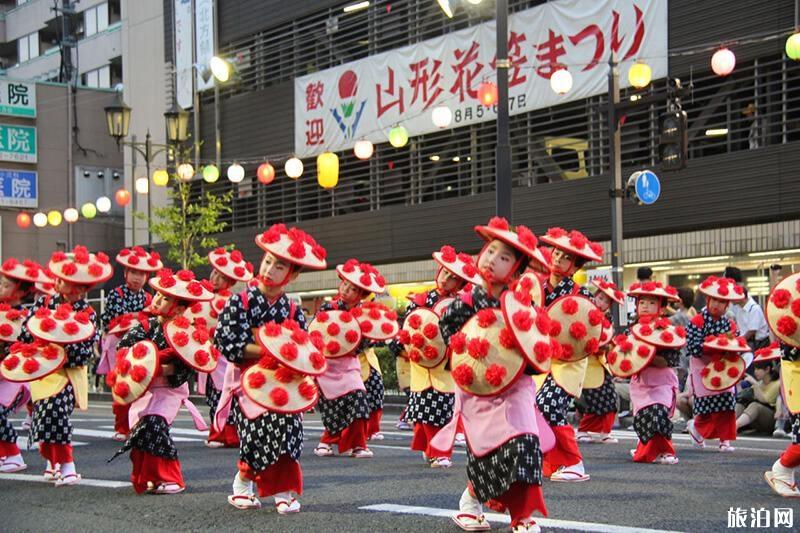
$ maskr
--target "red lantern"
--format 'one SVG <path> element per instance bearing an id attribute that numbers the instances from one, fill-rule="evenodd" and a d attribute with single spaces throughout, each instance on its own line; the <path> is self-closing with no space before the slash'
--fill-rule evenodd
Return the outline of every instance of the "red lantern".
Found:
<path id="1" fill-rule="evenodd" d="M 498 100 L 498 90 L 497 85 L 491 82 L 483 82 L 479 84 L 478 91 L 478 98 L 481 104 L 487 107 L 495 105 Z"/>
<path id="2" fill-rule="evenodd" d="M 27 229 L 31 223 L 31 218 L 29 214 L 25 212 L 19 212 L 16 218 L 16 222 L 19 227 L 23 229 Z"/>
<path id="3" fill-rule="evenodd" d="M 273 166 L 269 163 L 265 162 L 258 167 L 257 172 L 257 178 L 259 182 L 265 185 L 270 184 L 274 180 L 275 176 L 275 170 Z"/>
<path id="4" fill-rule="evenodd" d="M 121 188 L 116 192 L 115 196 L 115 200 L 117 204 L 124 207 L 129 204 L 131 200 L 131 196 L 130 192 L 123 188 Z"/>

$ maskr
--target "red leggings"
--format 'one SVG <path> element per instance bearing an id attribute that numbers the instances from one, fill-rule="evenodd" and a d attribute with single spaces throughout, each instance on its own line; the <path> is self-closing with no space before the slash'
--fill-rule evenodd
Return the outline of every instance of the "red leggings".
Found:
<path id="1" fill-rule="evenodd" d="M 20 454 L 20 450 L 15 442 L 9 442 L 0 440 L 0 457 L 8 457 L 15 456 Z"/>
<path id="2" fill-rule="evenodd" d="M 544 500 L 541 485 L 535 485 L 526 483 L 519 481 L 514 481 L 506 492 L 496 498 L 484 503 L 488 507 L 497 512 L 503 513 L 508 511 L 511 519 L 511 527 L 514 527 L 524 520 L 532 516 L 534 512 L 540 512 L 544 517 L 548 515 Z M 472 486 L 468 482 L 468 490 L 473 497 L 476 497 Z"/>
<path id="3" fill-rule="evenodd" d="M 700 435 L 705 439 L 735 440 L 737 435 L 735 411 L 720 411 L 720 412 L 698 415 L 694 416 L 694 425 Z"/>
<path id="4" fill-rule="evenodd" d="M 368 438 L 375 434 L 380 432 L 381 430 L 382 409 L 378 409 L 370 414 L 367 427 L 367 436 Z"/>
<path id="5" fill-rule="evenodd" d="M 235 448 L 239 446 L 239 440 L 235 425 L 225 424 L 220 432 L 215 430 L 212 424 L 207 441 L 220 442 L 226 446 L 224 447 Z"/>
<path id="6" fill-rule="evenodd" d="M 452 454 L 452 449 L 443 453 L 431 447 L 431 441 L 441 428 L 425 423 L 418 422 L 414 424 L 414 431 L 411 445 L 411 449 L 417 451 L 422 451 L 428 458 L 441 457 L 451 458 Z"/>
<path id="7" fill-rule="evenodd" d="M 363 419 L 355 419 L 349 426 L 336 435 L 331 435 L 326 429 L 323 433 L 320 442 L 325 444 L 332 445 L 336 444 L 340 454 L 358 448 L 363 449 L 367 447 L 367 420 Z"/>
<path id="8" fill-rule="evenodd" d="M 302 470 L 299 463 L 287 454 L 279 456 L 277 461 L 261 471 L 256 472 L 244 462 L 238 461 L 238 468 L 241 477 L 255 482 L 258 489 L 259 496 L 265 497 L 284 492 L 293 492 L 300 495 L 303 489 L 303 481 Z"/>
<path id="9" fill-rule="evenodd" d="M 130 405 L 122 405 L 112 404 L 112 409 L 115 420 L 114 426 L 115 432 L 127 435 L 130 433 L 130 429 L 128 415 L 130 409 Z"/>
<path id="10" fill-rule="evenodd" d="M 40 455 L 51 463 L 54 468 L 56 464 L 64 464 L 73 462 L 73 449 L 71 444 L 62 444 L 41 442 L 39 446 Z"/>
<path id="11" fill-rule="evenodd" d="M 554 448 L 544 454 L 543 461 L 543 473 L 545 477 L 548 477 L 562 466 L 572 466 L 582 461 L 582 456 L 580 452 L 576 441 L 574 429 L 568 425 L 563 426 L 555 426 L 551 428 L 555 435 L 556 441 Z"/>
<path id="12" fill-rule="evenodd" d="M 784 452 L 780 457 L 780 461 L 783 466 L 789 468 L 795 468 L 800 466 L 800 444 L 789 444 Z"/>
<path id="13" fill-rule="evenodd" d="M 130 456 L 133 466 L 131 476 L 131 482 L 136 493 L 140 494 L 146 491 L 149 482 L 156 486 L 162 483 L 174 483 L 185 488 L 179 459 L 168 459 L 150 454 L 134 447 L 130 452 Z"/>
<path id="14" fill-rule="evenodd" d="M 673 445 L 671 440 L 660 434 L 657 434 L 645 444 L 639 441 L 633 459 L 634 462 L 641 462 L 652 463 L 656 457 L 662 454 L 676 455 Z"/>
<path id="15" fill-rule="evenodd" d="M 578 432 L 587 432 L 607 434 L 611 432 L 616 415 L 616 412 L 611 412 L 603 415 L 589 414 L 585 414 L 581 417 L 578 428 Z"/>

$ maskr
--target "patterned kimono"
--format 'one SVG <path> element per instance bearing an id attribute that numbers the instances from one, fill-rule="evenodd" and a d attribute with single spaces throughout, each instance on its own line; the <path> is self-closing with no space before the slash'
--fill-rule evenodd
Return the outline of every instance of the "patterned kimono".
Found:
<path id="1" fill-rule="evenodd" d="M 429 458 L 433 452 L 429 445 L 430 441 L 435 435 L 437 431 L 448 423 L 453 415 L 456 394 L 437 390 L 432 386 L 426 388 L 422 390 L 415 390 L 415 373 L 420 372 L 420 368 L 411 363 L 412 367 L 411 390 L 406 413 L 406 420 L 414 425 L 414 437 L 411 444 L 411 450 L 424 451 Z M 442 296 L 437 289 L 433 289 L 424 295 L 424 307 L 430 309 L 437 303 Z M 420 307 L 417 301 L 411 301 L 399 320 L 400 327 L 402 327 L 406 318 L 411 312 Z M 403 350 L 403 346 L 396 340 L 392 340 L 389 344 L 389 349 L 397 358 Z M 423 373 L 428 369 L 422 369 Z M 446 372 L 442 368 L 440 372 Z M 440 371 L 436 369 L 432 371 Z"/>
<path id="2" fill-rule="evenodd" d="M 583 415 L 579 424 L 578 431 L 605 434 L 610 433 L 617 412 L 618 396 L 614 385 L 613 378 L 607 369 L 603 368 L 603 383 L 597 388 L 583 388 L 581 399 L 581 404 L 578 409 Z M 611 320 L 610 312 L 606 317 Z M 596 362 L 590 361 L 590 365 Z"/>
<path id="3" fill-rule="evenodd" d="M 253 418 L 248 418 L 239 406 L 237 398 L 233 397 L 230 407 L 234 417 L 239 441 L 239 469 L 243 477 L 255 480 L 261 497 L 287 491 L 302 493 L 302 474 L 298 461 L 302 452 L 303 436 L 302 414 L 283 414 L 267 411 Z M 219 317 L 214 336 L 214 344 L 228 361 L 242 370 L 256 363 L 255 359 L 245 359 L 244 352 L 246 345 L 255 343 L 252 330 L 270 322 L 280 323 L 291 318 L 306 330 L 305 318 L 301 309 L 293 304 L 284 293 L 271 302 L 257 287 L 250 287 L 241 293 L 233 295 L 227 302 Z M 220 410 L 225 407 L 221 401 Z M 230 385 L 237 387 L 238 383 Z"/>
<path id="4" fill-rule="evenodd" d="M 782 393 L 784 397 L 789 394 L 795 395 L 800 394 L 800 387 L 797 387 L 798 379 L 794 379 L 787 383 L 785 379 L 787 370 L 791 372 L 791 368 L 800 361 L 800 348 L 796 348 L 781 342 L 780 345 L 782 353 L 782 363 L 781 374 L 784 381 L 782 385 Z M 800 412 L 790 414 L 791 426 L 791 442 L 786 448 L 780 459 L 781 464 L 787 468 L 795 468 L 800 467 Z"/>
<path id="5" fill-rule="evenodd" d="M 143 415 L 132 429 L 125 443 L 112 459 L 130 450 L 133 467 L 131 478 L 135 491 L 140 494 L 148 489 L 148 482 L 156 485 L 160 482 L 184 485 L 177 449 L 170 435 L 170 426 L 181 404 L 178 396 L 175 401 L 170 401 L 166 410 L 152 409 L 150 413 Z M 188 382 L 194 370 L 176 356 L 168 356 L 170 348 L 164 335 L 163 325 L 157 317 L 151 317 L 144 325 L 140 324 L 128 331 L 119 343 L 119 348 L 129 348 L 140 341 L 151 340 L 159 350 L 159 364 L 172 364 L 175 373 L 166 377 L 157 376 L 150 388 L 153 398 L 149 401 L 144 398 L 138 400 L 131 405 L 141 402 L 149 404 L 145 410 L 159 400 L 159 396 L 172 396 L 170 389 L 180 389 L 177 395 L 185 391 L 188 397 Z"/>
<path id="6" fill-rule="evenodd" d="M 0 457 L 12 457 L 18 455 L 20 452 L 17 446 L 17 432 L 8 418 L 27 402 L 30 397 L 29 387 L 27 383 L 16 383 L 5 380 L 0 376 Z M 0 353 L 0 360 L 7 355 L 10 345 L 5 343 L 0 343 L 0 349 L 2 349 L 2 353 Z M 23 306 L 14 306 L 15 309 L 21 310 Z"/>
<path id="7" fill-rule="evenodd" d="M 118 335 L 109 335 L 108 330 L 110 322 L 117 317 L 129 313 L 137 313 L 149 306 L 153 296 L 144 290 L 134 292 L 127 285 L 123 284 L 110 291 L 105 303 L 105 308 L 101 316 L 101 322 L 105 334 L 101 343 L 101 357 L 95 370 L 97 375 L 106 375 L 115 365 L 119 339 Z M 128 420 L 129 406 L 112 404 L 112 409 L 115 419 L 115 431 L 126 436 L 130 431 Z"/>
<path id="8" fill-rule="evenodd" d="M 582 461 L 582 455 L 578 448 L 574 431 L 568 422 L 567 417 L 568 411 L 572 398 L 567 391 L 556 383 L 551 373 L 545 380 L 536 396 L 537 406 L 556 436 L 556 446 L 545 455 L 544 474 L 548 477 L 561 466 L 572 466 Z M 565 277 L 554 287 L 545 284 L 545 307 L 562 297 L 577 294 L 591 299 L 592 295 L 586 288 L 578 285 L 571 278 Z"/>
<path id="9" fill-rule="evenodd" d="M 690 363 L 691 377 L 694 391 L 693 404 L 694 426 L 704 439 L 736 440 L 735 395 L 733 391 L 712 392 L 706 395 L 699 396 L 697 391 L 706 390 L 700 381 L 700 371 L 704 365 L 703 342 L 707 336 L 731 332 L 734 327 L 729 319 L 725 315 L 715 320 L 706 308 L 692 320 L 686 328 L 687 336 L 686 352 L 691 358 Z M 703 321 L 702 328 L 695 324 L 699 321 L 701 316 Z"/>
<path id="10" fill-rule="evenodd" d="M 65 369 L 84 369 L 93 356 L 93 349 L 99 338 L 99 331 L 94 336 L 85 341 L 65 345 L 67 360 L 62 370 L 65 384 L 59 391 L 51 393 L 49 388 L 45 388 L 47 396 L 39 398 L 36 390 L 41 388 L 45 381 L 51 382 L 55 374 L 31 383 L 31 389 L 34 400 L 32 431 L 32 438 L 40 443 L 40 454 L 53 465 L 73 462 L 71 440 L 73 428 L 70 419 L 76 403 L 76 387 L 84 387 L 84 394 L 88 385 L 85 374 L 80 378 L 82 382 L 73 384 L 72 377 L 68 378 Z M 20 342 L 30 342 L 34 340 L 27 328 L 27 321 L 43 306 L 54 310 L 61 304 L 66 302 L 61 295 L 39 297 L 31 308 L 20 335 Z M 91 309 L 85 298 L 71 304 L 76 311 Z"/>
<path id="11" fill-rule="evenodd" d="M 513 437 L 488 453 L 478 456 L 473 453 L 469 429 L 467 428 L 468 447 L 467 452 L 467 474 L 471 488 L 478 500 L 485 502 L 496 500 L 503 506 L 508 507 L 512 515 L 512 522 L 515 518 L 528 518 L 536 509 L 547 515 L 541 490 L 542 478 L 542 453 L 537 435 L 527 433 Z M 440 321 L 440 331 L 447 345 L 455 333 L 459 332 L 466 322 L 480 310 L 486 308 L 500 308 L 500 302 L 480 287 L 473 287 L 469 304 L 460 296 L 445 310 Z M 478 401 L 493 402 L 494 398 L 474 398 Z M 515 502 L 524 501 L 525 505 L 517 507 Z M 526 374 L 531 373 L 531 369 L 527 368 Z M 525 380 L 524 376 L 519 380 Z"/>
<path id="12" fill-rule="evenodd" d="M 356 389 L 335 398 L 326 398 L 321 387 L 318 405 L 325 430 L 321 442 L 328 444 L 337 444 L 341 453 L 356 448 L 366 448 L 366 440 L 369 436 L 367 426 L 376 401 L 375 394 L 370 395 L 369 379 L 364 385 L 366 390 Z M 340 310 L 345 311 L 350 308 L 342 299 L 322 304 L 320 311 Z M 361 353 L 369 347 L 371 341 L 363 339 L 361 345 L 355 350 L 356 354 Z M 378 375 L 377 380 L 382 390 L 382 381 Z M 378 373 L 370 367 L 370 380 L 373 373 Z M 357 361 L 352 367 L 355 372 L 358 365 Z M 382 393 L 380 403 L 382 408 Z M 359 357 L 355 355 L 347 358 Z"/>

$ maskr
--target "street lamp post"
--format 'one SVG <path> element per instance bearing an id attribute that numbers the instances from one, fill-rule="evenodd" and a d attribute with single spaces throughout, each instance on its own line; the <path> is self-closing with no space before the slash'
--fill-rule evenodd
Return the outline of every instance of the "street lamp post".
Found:
<path id="1" fill-rule="evenodd" d="M 620 101 L 619 68 L 616 58 L 616 53 L 612 53 L 609 63 L 608 86 L 608 104 L 609 154 L 610 171 L 613 180 L 610 192 L 611 202 L 611 216 L 612 272 L 613 280 L 617 287 L 623 287 L 624 252 L 623 243 L 623 220 L 622 201 L 624 194 L 622 187 L 621 148 L 621 132 L 617 110 Z M 623 311 L 613 316 L 614 326 L 618 331 L 621 319 L 624 327 Z"/>
<path id="2" fill-rule="evenodd" d="M 496 64 L 498 95 L 496 163 L 496 215 L 512 220 L 512 197 L 511 152 L 509 137 L 509 117 L 508 70 L 510 66 L 508 55 L 508 0 L 496 0 Z"/>
<path id="3" fill-rule="evenodd" d="M 150 165 L 159 154 L 173 150 L 173 145 L 186 141 L 188 137 L 187 133 L 188 127 L 189 114 L 174 104 L 164 115 L 166 123 L 168 144 L 159 144 L 151 142 L 151 135 L 148 128 L 144 142 L 137 142 L 134 135 L 131 141 L 123 140 L 128 134 L 130 122 L 131 108 L 124 103 L 121 93 L 117 93 L 116 101 L 105 108 L 108 131 L 109 135 L 117 141 L 118 146 L 129 146 L 132 151 L 132 165 L 134 189 L 135 195 L 135 176 L 136 154 L 141 155 L 145 161 L 148 183 L 150 179 Z M 148 184 L 147 211 L 148 223 L 151 215 L 151 192 Z M 135 222 L 135 215 L 132 219 L 132 245 L 136 245 Z M 152 235 L 148 227 L 148 248 L 152 248 Z M 134 212 L 136 211 L 134 202 Z"/>

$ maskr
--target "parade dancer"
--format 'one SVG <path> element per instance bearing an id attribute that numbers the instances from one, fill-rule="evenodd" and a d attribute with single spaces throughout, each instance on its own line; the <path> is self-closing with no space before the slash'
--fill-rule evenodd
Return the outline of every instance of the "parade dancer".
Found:
<path id="1" fill-rule="evenodd" d="M 725 315 L 730 302 L 741 300 L 745 290 L 731 279 L 710 276 L 699 285 L 699 291 L 706 296 L 706 307 L 692 319 L 687 327 L 687 354 L 690 358 L 690 376 L 694 397 L 693 410 L 694 418 L 687 423 L 687 428 L 695 446 L 704 449 L 706 439 L 719 439 L 718 451 L 724 453 L 733 452 L 735 448 L 730 444 L 737 436 L 735 408 L 736 401 L 734 387 L 719 391 L 713 391 L 704 386 L 701 373 L 710 360 L 703 350 L 703 343 L 707 336 L 727 333 L 736 334 L 737 325 Z"/>
<path id="2" fill-rule="evenodd" d="M 231 289 L 238 283 L 249 283 L 253 277 L 253 265 L 245 260 L 240 251 L 217 248 L 209 253 L 207 257 L 212 268 L 209 280 L 214 290 L 214 300 L 210 302 L 199 302 L 191 306 L 185 315 L 190 319 L 198 315 L 205 319 L 212 334 L 217 324 L 218 317 L 228 299 L 232 296 Z M 215 416 L 224 383 L 224 378 L 228 363 L 226 359 L 221 358 L 212 374 L 200 373 L 197 382 L 197 392 L 204 395 L 210 410 L 211 428 L 205 444 L 209 448 L 230 447 L 238 447 L 239 443 L 236 433 L 235 421 L 231 413 L 222 428 L 217 428 L 214 423 Z"/>
<path id="3" fill-rule="evenodd" d="M 116 326 L 122 316 L 130 316 L 146 310 L 152 301 L 152 295 L 145 290 L 148 276 L 164 267 L 158 252 L 146 252 L 142 247 L 135 246 L 129 249 L 123 249 L 116 255 L 116 261 L 124 267 L 124 283 L 109 291 L 101 318 L 103 330 L 101 338 L 101 357 L 96 369 L 97 375 L 106 375 L 115 366 L 117 345 L 122 336 L 108 331 Z M 115 433 L 111 440 L 124 442 L 130 432 L 128 421 L 128 406 L 112 404 Z"/>
<path id="4" fill-rule="evenodd" d="M 769 470 L 764 473 L 764 478 L 775 493 L 782 497 L 795 499 L 800 498 L 800 492 L 795 481 L 794 471 L 800 464 L 800 272 L 784 278 L 773 288 L 767 301 L 765 312 L 769 326 L 779 342 L 779 350 L 764 349 L 757 352 L 755 360 L 769 360 L 775 358 L 781 358 L 781 391 L 784 402 L 791 415 L 791 442 Z"/>
<path id="5" fill-rule="evenodd" d="M 335 454 L 332 446 L 336 445 L 340 454 L 348 453 L 352 458 L 371 458 L 374 454 L 367 446 L 367 440 L 379 432 L 383 401 L 383 384 L 378 361 L 367 338 L 363 338 L 353 352 L 355 356 L 349 355 L 329 358 L 327 371 L 316 380 L 321 390 L 319 408 L 325 430 L 314 452 L 317 456 L 326 457 Z M 386 289 L 385 280 L 372 265 L 351 259 L 336 267 L 340 282 L 338 293 L 333 300 L 322 305 L 319 311 L 323 313 L 330 311 L 351 311 L 372 294 L 382 294 Z"/>
<path id="6" fill-rule="evenodd" d="M 30 383 L 31 393 L 34 404 L 33 413 L 32 438 L 38 442 L 40 454 L 48 461 L 43 477 L 48 481 L 54 481 L 56 486 L 73 485 L 81 479 L 76 470 L 71 442 L 72 430 L 70 418 L 76 404 L 82 410 L 88 409 L 88 382 L 87 365 L 94 353 L 94 348 L 99 339 L 99 332 L 95 332 L 91 337 L 80 342 L 69 343 L 65 346 L 67 361 L 62 368 L 44 378 Z M 55 309 L 64 302 L 70 304 L 74 310 L 94 318 L 94 313 L 85 296 L 91 288 L 108 280 L 113 276 L 113 268 L 105 253 L 90 254 L 85 246 L 76 246 L 71 254 L 58 251 L 52 254 L 48 268 L 55 278 L 55 296 L 41 296 L 36 300 L 22 329 L 20 340 L 30 344 L 34 339 L 27 327 L 28 322 L 41 309 Z"/>
<path id="7" fill-rule="evenodd" d="M 634 429 L 639 439 L 636 449 L 629 450 L 634 462 L 640 462 L 673 465 L 679 462 L 671 440 L 673 427 L 671 419 L 676 403 L 676 395 L 679 383 L 675 369 L 680 363 L 680 349 L 685 343 L 686 332 L 680 327 L 674 327 L 663 314 L 669 302 L 678 300 L 677 290 L 673 287 L 650 281 L 631 285 L 628 294 L 636 300 L 637 322 L 629 328 L 630 335 L 615 336 L 615 347 L 609 355 L 609 363 L 629 373 L 636 370 L 631 377 L 630 392 L 634 415 Z M 629 360 L 624 361 L 625 355 L 630 355 Z"/>
<path id="8" fill-rule="evenodd" d="M 439 316 L 459 292 L 470 284 L 482 287 L 483 283 L 471 256 L 463 253 L 457 254 L 452 246 L 443 246 L 440 251 L 433 253 L 433 258 L 439 266 L 436 276 L 436 288 L 416 296 L 408 306 L 400 320 L 400 326 L 404 326 L 397 339 L 388 344 L 395 357 L 409 357 L 411 365 L 411 389 L 407 417 L 414 425 L 414 433 L 410 449 L 422 452 L 424 458 L 432 468 L 446 468 L 452 465 L 451 454 L 437 455 L 429 444 L 440 428 L 446 425 L 453 416 L 453 408 L 455 400 L 455 387 L 450 374 L 445 367 L 447 362 L 443 342 L 436 338 L 439 330 Z M 425 309 L 431 312 L 418 314 L 414 312 L 418 309 Z"/>
<path id="9" fill-rule="evenodd" d="M 253 482 L 257 485 L 260 496 L 274 496 L 276 510 L 282 514 L 299 512 L 300 504 L 297 498 L 303 491 L 302 471 L 299 462 L 303 439 L 302 415 L 277 412 L 255 402 L 243 391 L 241 373 L 256 363 L 264 353 L 263 347 L 254 343 L 253 329 L 270 322 L 278 324 L 289 321 L 305 330 L 305 319 L 301 308 L 287 297 L 285 287 L 297 278 L 302 269 L 324 270 L 326 266 L 326 250 L 309 235 L 301 230 L 277 224 L 256 237 L 256 244 L 265 252 L 254 283 L 244 291 L 231 297 L 220 315 L 214 338 L 215 344 L 229 364 L 215 422 L 221 428 L 229 413 L 233 410 L 240 442 L 238 471 L 233 480 L 233 494 L 228 497 L 229 504 L 241 509 L 258 509 L 261 505 L 253 490 Z M 286 350 L 289 357 L 293 356 L 293 350 Z"/>
<path id="10" fill-rule="evenodd" d="M 570 396 L 579 396 L 588 361 L 581 360 L 568 362 L 555 361 L 551 370 L 537 394 L 537 405 L 556 436 L 556 447 L 544 456 L 544 474 L 553 481 L 566 482 L 580 482 L 589 480 L 589 476 L 585 471 L 582 455 L 578 447 L 574 430 L 567 420 L 567 411 L 570 401 Z M 599 244 L 588 240 L 584 234 L 575 230 L 568 232 L 561 228 L 550 228 L 545 235 L 541 236 L 541 241 L 553 248 L 551 255 L 550 274 L 544 285 L 545 304 L 549 306 L 561 297 L 573 295 L 581 295 L 591 300 L 592 294 L 584 287 L 579 286 L 571 277 L 588 262 L 598 262 L 602 260 L 603 249 Z M 571 391 L 563 386 L 569 382 Z"/>
<path id="11" fill-rule="evenodd" d="M 212 359 L 208 331 L 204 323 L 191 325 L 188 319 L 180 315 L 194 302 L 210 301 L 213 297 L 209 282 L 197 281 L 193 272 L 184 269 L 174 273 L 168 269 L 162 269 L 148 283 L 157 292 L 150 307 L 151 318 L 129 330 L 118 344 L 119 349 L 130 349 L 119 353 L 121 358 L 108 376 L 115 402 L 126 400 L 131 391 L 130 383 L 122 381 L 126 375 L 134 373 L 138 369 L 129 367 L 137 364 L 137 359 L 154 358 L 154 376 L 147 392 L 129 403 L 132 429 L 125 443 L 114 457 L 129 451 L 132 465 L 131 482 L 136 493 L 175 494 L 186 490 L 176 446 L 170 435 L 170 428 L 181 406 L 185 406 L 192 416 L 198 429 L 207 429 L 194 405 L 188 400 L 189 392 L 188 381 L 195 369 L 188 362 L 198 358 L 200 365 L 209 364 Z"/>
<path id="12" fill-rule="evenodd" d="M 27 260 L 21 263 L 13 258 L 9 258 L 0 267 L 0 321 L 0 360 L 8 354 L 9 348 L 18 339 L 25 316 L 22 305 L 32 294 L 35 283 L 47 280 L 40 266 L 33 261 Z M 27 467 L 17 444 L 17 433 L 8 417 L 27 404 L 30 399 L 30 389 L 27 383 L 12 382 L 0 377 L 0 473 L 11 473 L 24 471 Z"/>
<path id="13" fill-rule="evenodd" d="M 490 526 L 483 515 L 482 504 L 492 501 L 492 505 L 507 508 L 510 514 L 512 530 L 516 532 L 541 531 L 533 517 L 534 513 L 548 514 L 542 492 L 542 449 L 547 447 L 540 442 L 543 419 L 536 416 L 534 381 L 522 374 L 542 371 L 531 368 L 522 353 L 534 350 L 518 350 L 507 328 L 502 327 L 501 294 L 522 274 L 533 255 L 538 240 L 528 228 L 519 225 L 513 231 L 505 219 L 495 217 L 485 226 L 478 226 L 474 229 L 486 243 L 477 258 L 477 266 L 485 286 L 475 285 L 469 293 L 460 295 L 444 312 L 439 324 L 441 333 L 451 352 L 451 372 L 457 385 L 455 410 L 463 421 L 467 442 L 467 474 L 469 482 L 460 499 L 458 512 L 452 520 L 465 531 L 489 530 Z M 433 438 L 431 445 L 438 450 L 451 449 L 457 420 L 453 420 Z M 530 315 L 534 310 L 528 297 L 520 323 L 531 329 Z"/>
<path id="14" fill-rule="evenodd" d="M 579 408 L 582 414 L 577 431 L 577 442 L 582 443 L 598 442 L 605 444 L 616 444 L 619 440 L 610 435 L 616 416 L 619 399 L 614 384 L 612 376 L 604 366 L 604 354 L 589 355 L 587 369 L 581 397 L 583 407 Z M 613 283 L 596 277 L 592 282 L 597 289 L 593 298 L 595 305 L 605 313 L 607 324 L 611 323 L 614 304 L 625 305 L 625 293 L 619 290 Z M 609 342 L 613 333 L 613 329 L 606 333 Z"/>

